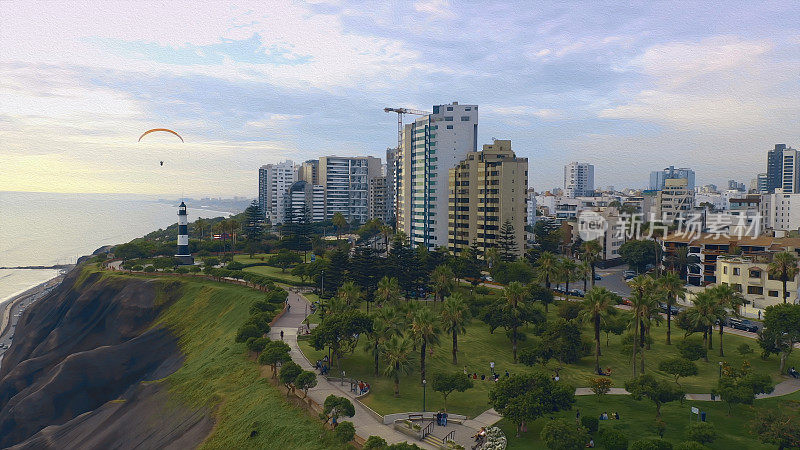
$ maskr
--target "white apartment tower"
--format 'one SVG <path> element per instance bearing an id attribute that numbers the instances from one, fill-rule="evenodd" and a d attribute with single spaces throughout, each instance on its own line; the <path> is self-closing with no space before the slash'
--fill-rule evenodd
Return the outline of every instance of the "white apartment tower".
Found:
<path id="1" fill-rule="evenodd" d="M 413 123 L 403 126 L 402 145 L 397 154 L 397 175 L 399 188 L 397 194 L 397 228 L 409 237 L 412 246 L 424 245 L 430 249 L 448 246 L 448 222 L 449 218 L 448 203 L 448 171 L 455 166 L 471 152 L 477 151 L 478 105 L 463 105 L 455 103 L 433 106 L 433 113 L 416 119 Z"/>
<path id="2" fill-rule="evenodd" d="M 592 196 L 594 191 L 594 166 L 587 163 L 572 162 L 564 167 L 564 196 L 571 198 L 587 196 Z"/>
<path id="3" fill-rule="evenodd" d="M 342 214 L 348 222 L 366 223 L 369 216 L 369 201 L 368 197 L 369 183 L 372 178 L 381 176 L 381 159 L 369 156 L 349 157 L 326 156 L 319 159 L 319 183 L 324 188 L 325 196 L 325 213 L 326 219 L 332 219 L 337 212 Z"/>
<path id="4" fill-rule="evenodd" d="M 285 203 L 284 199 L 290 186 L 297 180 L 297 167 L 291 160 L 287 160 L 281 163 L 264 165 L 259 170 L 259 206 L 262 212 L 269 221 L 273 224 L 279 224 L 284 222 Z"/>

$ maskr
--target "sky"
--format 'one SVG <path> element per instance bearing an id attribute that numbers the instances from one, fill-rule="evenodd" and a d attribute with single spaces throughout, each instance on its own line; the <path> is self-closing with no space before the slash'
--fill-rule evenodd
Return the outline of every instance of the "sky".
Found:
<path id="1" fill-rule="evenodd" d="M 563 184 L 563 166 L 572 161 L 594 163 L 596 186 L 646 187 L 650 171 L 671 165 L 694 168 L 700 185 L 733 179 L 747 183 L 766 167 L 766 153 L 776 142 L 800 147 L 800 4 L 795 1 L 749 2 L 637 2 L 623 7 L 616 2 L 451 2 L 444 0 L 394 1 L 235 2 L 157 1 L 133 2 L 41 2 L 0 0 L 0 190 L 63 192 L 104 192 L 224 196 L 257 194 L 257 167 L 289 158 L 297 162 L 326 155 L 384 155 L 387 147 L 396 145 L 396 116 L 383 111 L 384 106 L 431 110 L 431 105 L 455 102 L 479 105 L 479 144 L 509 138 L 516 155 L 529 158 L 531 186 L 543 191 Z M 182 133 L 185 144 L 170 135 L 153 134 L 137 142 L 144 129 L 167 127 Z"/>

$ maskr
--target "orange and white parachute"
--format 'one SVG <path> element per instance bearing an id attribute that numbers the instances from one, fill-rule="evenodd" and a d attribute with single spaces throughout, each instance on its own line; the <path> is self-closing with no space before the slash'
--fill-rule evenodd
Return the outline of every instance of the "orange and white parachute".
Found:
<path id="1" fill-rule="evenodd" d="M 164 128 L 154 128 L 156 129 L 151 129 L 143 133 L 139 138 L 137 142 L 141 141 L 143 137 L 151 133 L 156 132 L 167 132 L 173 134 L 178 137 L 181 141 L 182 142 L 184 142 L 184 139 L 176 132 L 172 130 Z"/>

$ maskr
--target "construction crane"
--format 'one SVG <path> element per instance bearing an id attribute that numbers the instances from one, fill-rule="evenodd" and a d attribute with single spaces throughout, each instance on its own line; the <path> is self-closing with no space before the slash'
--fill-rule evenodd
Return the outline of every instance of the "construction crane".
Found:
<path id="1" fill-rule="evenodd" d="M 429 112 L 407 108 L 392 108 L 388 107 L 383 109 L 386 112 L 392 112 L 397 113 L 398 123 L 398 146 L 397 148 L 399 152 L 402 145 L 402 136 L 403 116 L 404 114 L 421 115 L 426 115 L 430 114 Z"/>

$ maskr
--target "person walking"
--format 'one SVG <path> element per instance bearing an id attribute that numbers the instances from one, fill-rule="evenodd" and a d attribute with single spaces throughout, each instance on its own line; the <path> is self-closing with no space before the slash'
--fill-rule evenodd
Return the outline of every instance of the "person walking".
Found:
<path id="1" fill-rule="evenodd" d="M 280 337 L 283 342 L 284 339 L 284 332 L 282 329 L 280 332 Z"/>

